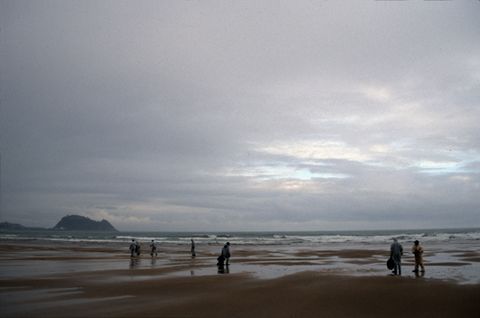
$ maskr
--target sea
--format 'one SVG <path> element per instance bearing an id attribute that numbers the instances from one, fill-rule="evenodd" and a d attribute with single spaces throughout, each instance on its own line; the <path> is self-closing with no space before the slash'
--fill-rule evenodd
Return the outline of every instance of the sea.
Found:
<path id="1" fill-rule="evenodd" d="M 480 228 L 457 228 L 453 229 L 427 229 L 405 230 L 373 230 L 351 231 L 275 231 L 253 232 L 127 232 L 96 232 L 74 231 L 36 230 L 24 230 L 20 231 L 10 230 L 0 230 L 0 240 L 37 240 L 94 243 L 128 243 L 133 239 L 143 242 L 149 242 L 153 239 L 157 244 L 178 245 L 189 245 L 193 238 L 196 244 L 215 245 L 222 244 L 228 241 L 233 245 L 246 245 L 261 246 L 270 245 L 291 246 L 344 245 L 354 247 L 369 247 L 391 243 L 392 238 L 408 243 L 418 240 L 425 244 L 431 243 L 436 245 L 441 244 L 449 245 L 455 243 L 466 245 L 471 243 L 477 246 L 480 242 Z"/>

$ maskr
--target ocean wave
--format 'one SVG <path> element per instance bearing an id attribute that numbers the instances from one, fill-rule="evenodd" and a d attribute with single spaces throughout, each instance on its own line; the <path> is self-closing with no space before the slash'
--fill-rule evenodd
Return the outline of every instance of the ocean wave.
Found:
<path id="1" fill-rule="evenodd" d="M 0 240 L 44 240 L 74 242 L 101 242 L 128 243 L 133 239 L 143 243 L 154 241 L 160 244 L 185 245 L 190 244 L 192 237 L 197 244 L 214 245 L 224 244 L 228 240 L 231 244 L 242 245 L 302 245 L 340 244 L 344 243 L 353 244 L 389 244 L 395 238 L 402 242 L 411 242 L 418 240 L 425 242 L 449 242 L 476 241 L 480 240 L 480 229 L 467 231 L 443 231 L 439 230 L 394 232 L 395 231 L 381 232 L 370 231 L 366 233 L 350 233 L 298 232 L 270 233 L 266 232 L 246 233 L 173 233 L 151 232 L 124 233 L 114 236 L 104 236 L 100 234 L 65 233 L 61 232 L 29 233 L 22 232 L 12 233 L 0 233 Z"/>

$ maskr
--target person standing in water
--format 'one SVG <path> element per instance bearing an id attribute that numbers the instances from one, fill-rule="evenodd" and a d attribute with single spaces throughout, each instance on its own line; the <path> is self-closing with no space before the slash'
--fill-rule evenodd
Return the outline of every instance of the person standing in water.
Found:
<path id="1" fill-rule="evenodd" d="M 403 254 L 403 249 L 402 245 L 398 242 L 396 238 L 393 238 L 393 243 L 391 244 L 390 251 L 390 257 L 393 259 L 394 263 L 394 270 L 392 271 L 393 275 L 397 275 L 397 274 L 401 276 L 401 257 Z"/>
<path id="2" fill-rule="evenodd" d="M 137 256 L 140 256 L 141 250 L 140 252 L 141 248 L 140 243 L 139 244 L 138 239 L 135 243 L 135 252 Z"/>
<path id="3" fill-rule="evenodd" d="M 134 255 L 136 248 L 135 240 L 133 238 L 129 247 L 130 253 L 131 253 L 131 257 L 134 257 Z"/>
<path id="4" fill-rule="evenodd" d="M 412 247 L 412 253 L 414 254 L 415 262 L 415 266 L 413 271 L 414 273 L 418 273 L 419 269 L 419 267 L 421 267 L 421 271 L 422 273 L 425 272 L 423 261 L 423 249 L 420 245 L 418 240 L 416 240 L 415 239 L 414 244 Z"/>
<path id="5" fill-rule="evenodd" d="M 150 255 L 153 257 L 154 255 L 157 256 L 157 248 L 155 244 L 154 240 L 152 240 L 150 245 L 151 251 Z"/>
<path id="6" fill-rule="evenodd" d="M 191 254 L 192 258 L 195 258 L 196 256 L 195 247 L 195 243 L 192 237 L 191 242 Z"/>

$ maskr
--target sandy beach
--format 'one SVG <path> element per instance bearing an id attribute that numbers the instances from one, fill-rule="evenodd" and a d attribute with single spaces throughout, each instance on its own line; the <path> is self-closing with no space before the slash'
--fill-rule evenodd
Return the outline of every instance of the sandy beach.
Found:
<path id="1" fill-rule="evenodd" d="M 473 251 L 454 252 L 459 258 L 454 262 L 430 261 L 425 277 L 415 277 L 411 272 L 411 258 L 405 257 L 403 277 L 390 276 L 383 263 L 386 251 L 380 250 L 351 249 L 337 251 L 271 247 L 256 248 L 244 246 L 233 247 L 231 265 L 221 273 L 216 266 L 217 246 L 200 246 L 197 251 L 198 257 L 193 259 L 180 246 L 162 246 L 157 258 L 152 259 L 146 250 L 139 258 L 131 259 L 123 246 L 113 244 L 108 246 L 97 244 L 51 243 L 46 244 L 36 241 L 2 241 L 0 264 L 1 268 L 0 287 L 1 317 L 383 317 L 477 317 L 480 310 L 480 284 L 473 282 L 466 283 L 447 277 L 440 279 L 429 276 L 429 271 L 435 273 L 435 268 L 452 268 L 478 264 L 480 254 Z"/>

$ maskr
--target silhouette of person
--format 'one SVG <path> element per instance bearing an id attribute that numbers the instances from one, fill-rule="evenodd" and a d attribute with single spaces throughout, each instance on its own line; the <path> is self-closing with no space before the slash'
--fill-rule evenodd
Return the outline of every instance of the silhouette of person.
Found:
<path id="1" fill-rule="evenodd" d="M 229 266 L 229 259 L 231 255 L 230 252 L 230 244 L 231 243 L 227 242 L 222 249 L 221 255 L 224 257 L 226 266 Z"/>
<path id="2" fill-rule="evenodd" d="M 195 258 L 196 256 L 195 247 L 195 243 L 193 239 L 191 239 L 191 254 L 192 258 Z"/>
<path id="3" fill-rule="evenodd" d="M 140 256 L 140 252 L 141 248 L 140 244 L 137 240 L 135 243 L 135 252 L 137 256 Z"/>
<path id="4" fill-rule="evenodd" d="M 157 256 L 157 248 L 155 244 L 154 240 L 152 240 L 150 245 L 151 251 L 150 255 L 153 257 L 154 255 Z"/>
<path id="5" fill-rule="evenodd" d="M 398 242 L 396 238 L 393 238 L 393 243 L 391 244 L 390 251 L 390 257 L 393 259 L 394 263 L 394 270 L 391 272 L 395 275 L 401 275 L 401 257 L 403 254 L 403 249 L 402 245 Z"/>
<path id="6" fill-rule="evenodd" d="M 129 247 L 130 253 L 132 258 L 133 256 L 134 258 L 134 255 L 136 247 L 135 241 L 133 238 Z"/>

